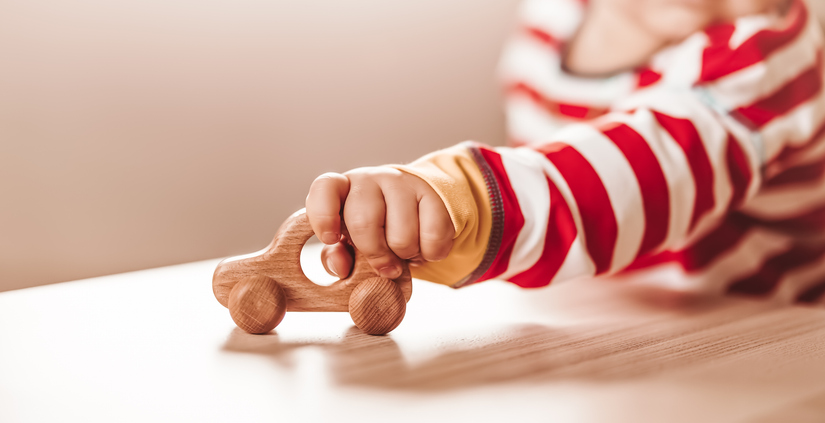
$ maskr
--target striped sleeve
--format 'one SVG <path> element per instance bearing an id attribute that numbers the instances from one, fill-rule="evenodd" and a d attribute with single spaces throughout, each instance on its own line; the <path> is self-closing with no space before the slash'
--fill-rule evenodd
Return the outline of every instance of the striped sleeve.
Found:
<path id="1" fill-rule="evenodd" d="M 723 217 L 756 191 L 760 183 L 758 154 L 745 135 L 729 127 L 691 92 L 648 98 L 646 107 L 626 113 L 613 113 L 593 123 L 570 125 L 557 134 L 557 141 L 527 148 L 492 148 L 475 145 L 484 161 L 479 165 L 494 170 L 506 213 L 518 216 L 517 224 L 509 225 L 506 215 L 499 246 L 488 245 L 500 253 L 480 280 L 496 278 L 509 280 L 523 287 L 543 286 L 559 280 L 613 273 L 623 269 L 643 257 L 684 244 L 715 227 Z"/>
<path id="2" fill-rule="evenodd" d="M 570 125 L 558 134 L 558 141 L 532 147 L 496 148 L 467 142 L 460 146 L 475 163 L 480 176 L 464 179 L 469 184 L 484 184 L 490 209 L 478 212 L 490 218 L 487 245 L 460 243 L 454 247 L 457 255 L 470 255 L 477 259 L 459 272 L 473 277 L 452 277 L 447 284 L 456 287 L 489 279 L 505 279 L 524 287 L 541 287 L 558 280 L 617 272 L 641 257 L 681 244 L 696 233 L 710 227 L 758 185 L 758 156 L 751 145 L 732 134 L 694 95 L 686 94 L 681 98 L 665 96 L 647 108 L 628 113 L 612 113 L 596 123 Z M 450 191 L 456 179 L 451 179 L 448 186 L 420 171 L 421 162 L 400 169 L 422 176 L 441 193 Z M 465 204 L 481 202 L 441 195 L 447 203 Z M 431 263 L 424 267 L 441 268 L 447 263 Z"/>

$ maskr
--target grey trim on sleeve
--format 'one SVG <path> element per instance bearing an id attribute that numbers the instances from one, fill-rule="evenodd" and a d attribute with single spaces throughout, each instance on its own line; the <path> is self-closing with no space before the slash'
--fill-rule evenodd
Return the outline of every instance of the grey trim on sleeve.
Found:
<path id="1" fill-rule="evenodd" d="M 458 288 L 472 284 L 476 282 L 487 272 L 497 256 L 502 240 L 504 224 L 504 210 L 499 187 L 497 181 L 493 172 L 478 148 L 470 143 L 467 147 L 480 170 L 484 179 L 490 200 L 492 221 L 490 237 L 482 260 L 478 267 L 467 276 L 452 286 L 454 288 Z"/>

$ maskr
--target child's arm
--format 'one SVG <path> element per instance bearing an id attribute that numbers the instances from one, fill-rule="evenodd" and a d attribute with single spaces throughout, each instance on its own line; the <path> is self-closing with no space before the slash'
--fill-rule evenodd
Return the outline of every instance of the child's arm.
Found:
<path id="1" fill-rule="evenodd" d="M 569 126 L 558 134 L 558 141 L 531 148 L 492 148 L 468 142 L 427 156 L 407 166 L 361 170 L 345 175 L 325 176 L 315 181 L 307 199 L 307 213 L 319 238 L 327 244 L 339 238 L 324 239 L 324 232 L 336 232 L 340 207 L 355 246 L 370 251 L 371 263 L 378 270 L 397 260 L 390 251 L 404 258 L 419 248 L 415 229 L 401 235 L 404 224 L 416 228 L 415 211 L 420 208 L 417 198 L 434 199 L 437 192 L 441 211 L 418 215 L 421 227 L 451 222 L 452 251 L 446 260 L 413 269 L 415 277 L 455 286 L 493 278 L 506 279 L 523 286 L 543 286 L 555 280 L 614 272 L 627 266 L 637 257 L 682 243 L 698 231 L 706 230 L 759 186 L 759 156 L 746 132 L 733 130 L 691 92 L 646 99 L 646 106 L 629 113 L 615 113 L 596 123 Z M 327 260 L 343 260 L 344 250 L 328 252 Z M 448 239 L 441 238 L 438 251 L 449 250 Z M 389 246 L 392 230 L 399 234 L 394 248 Z M 381 181 L 392 178 L 394 186 Z M 380 232 L 386 220 L 386 234 Z"/>
<path id="2" fill-rule="evenodd" d="M 494 278 L 507 279 L 523 286 L 542 286 L 556 280 L 619 271 L 646 254 L 682 246 L 715 227 L 723 216 L 752 197 L 762 185 L 762 167 L 781 169 L 800 157 L 792 151 L 800 151 L 813 141 L 825 107 L 822 87 L 821 36 L 803 15 L 801 24 L 780 30 L 711 34 L 697 87 L 668 87 L 666 80 L 656 88 L 645 90 L 627 99 L 624 112 L 616 112 L 589 124 L 570 125 L 547 143 L 530 148 L 492 148 L 468 143 L 432 154 L 408 166 L 396 167 L 427 182 L 443 201 L 454 227 L 453 247 L 447 259 L 414 269 L 414 276 L 456 286 Z M 307 210 L 313 220 L 314 209 L 311 192 Z M 386 208 L 388 214 L 394 208 L 387 197 Z M 339 205 L 351 200 L 339 195 Z M 380 226 L 385 223 L 376 218 L 373 224 Z"/>

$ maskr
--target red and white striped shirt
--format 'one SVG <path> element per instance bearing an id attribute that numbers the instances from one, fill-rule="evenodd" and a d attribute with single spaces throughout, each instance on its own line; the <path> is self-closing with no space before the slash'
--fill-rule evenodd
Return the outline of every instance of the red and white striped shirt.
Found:
<path id="1" fill-rule="evenodd" d="M 527 0 L 522 10 L 522 27 L 506 49 L 501 66 L 507 89 L 506 105 L 510 138 L 519 148 L 494 148 L 469 142 L 430 155 L 402 169 L 427 179 L 446 202 L 458 233 L 454 249 L 457 259 L 429 265 L 418 276 L 458 287 L 488 279 L 505 279 L 524 287 L 541 287 L 557 281 L 587 276 L 608 275 L 663 283 L 682 289 L 721 293 L 729 292 L 768 296 L 783 302 L 825 302 L 825 107 L 822 30 L 801 0 L 794 0 L 784 16 L 750 16 L 710 27 L 656 54 L 646 67 L 607 78 L 580 78 L 564 72 L 559 49 L 576 30 L 587 7 L 579 0 Z"/>

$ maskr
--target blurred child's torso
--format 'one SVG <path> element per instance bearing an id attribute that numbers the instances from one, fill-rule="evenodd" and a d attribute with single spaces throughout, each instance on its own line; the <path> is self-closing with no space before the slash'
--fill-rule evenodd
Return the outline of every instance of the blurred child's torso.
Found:
<path id="1" fill-rule="evenodd" d="M 704 228 L 680 247 L 639 258 L 624 274 L 635 280 L 666 283 L 684 289 L 715 292 L 734 292 L 773 297 L 783 303 L 821 297 L 825 277 L 825 98 L 823 94 L 822 31 L 801 0 L 793 0 L 780 12 L 745 16 L 729 22 L 714 23 L 685 35 L 676 31 L 670 36 L 684 39 L 660 46 L 642 63 L 600 78 L 575 75 L 565 67 L 565 60 L 580 60 L 565 54 L 589 12 L 586 0 L 528 0 L 523 4 L 520 27 L 506 49 L 500 67 L 505 84 L 509 142 L 514 146 L 552 142 L 556 133 L 569 123 L 588 122 L 599 126 L 599 117 L 610 113 L 633 111 L 641 99 L 677 91 L 691 91 L 721 116 L 738 127 L 752 139 L 763 158 L 761 190 L 716 225 Z M 712 181 L 710 197 L 730 195 L 729 182 Z M 819 45 L 818 54 L 796 53 L 806 51 L 797 45 Z M 697 200 L 703 194 L 697 180 Z"/>

